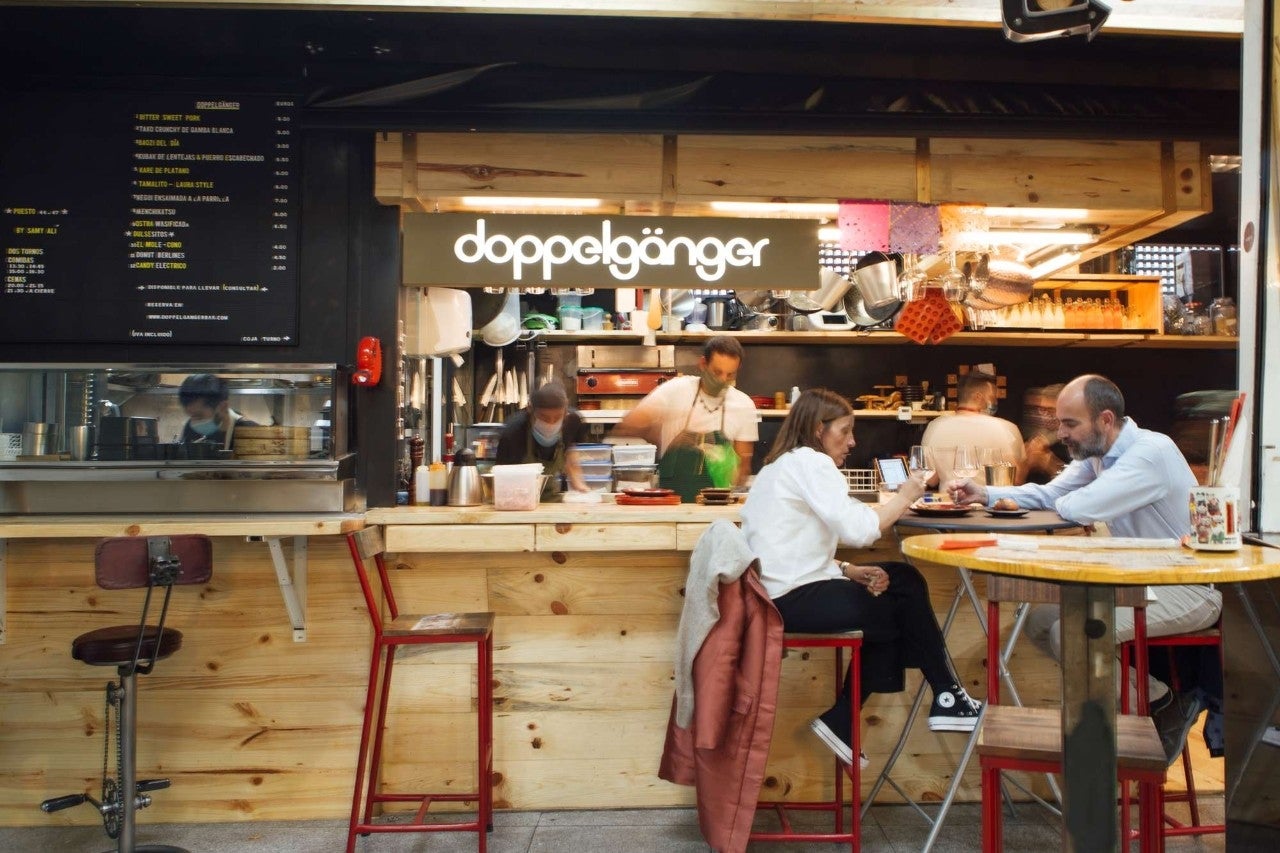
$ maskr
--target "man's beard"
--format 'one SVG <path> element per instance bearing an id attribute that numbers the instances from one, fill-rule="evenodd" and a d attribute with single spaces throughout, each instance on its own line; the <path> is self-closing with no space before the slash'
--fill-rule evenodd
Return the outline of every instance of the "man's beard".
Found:
<path id="1" fill-rule="evenodd" d="M 1101 431 L 1094 429 L 1089 437 L 1077 444 L 1068 441 L 1064 441 L 1071 458 L 1078 461 L 1094 457 L 1102 457 L 1106 451 L 1105 440 Z"/>

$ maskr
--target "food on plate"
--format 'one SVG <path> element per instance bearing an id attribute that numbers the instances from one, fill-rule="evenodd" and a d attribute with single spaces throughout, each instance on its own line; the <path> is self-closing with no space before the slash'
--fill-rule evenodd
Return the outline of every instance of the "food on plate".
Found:
<path id="1" fill-rule="evenodd" d="M 1019 504 L 1014 500 L 1010 498 L 1003 498 L 998 500 L 993 504 L 992 508 L 1001 511 L 1018 511 L 1020 508 Z"/>

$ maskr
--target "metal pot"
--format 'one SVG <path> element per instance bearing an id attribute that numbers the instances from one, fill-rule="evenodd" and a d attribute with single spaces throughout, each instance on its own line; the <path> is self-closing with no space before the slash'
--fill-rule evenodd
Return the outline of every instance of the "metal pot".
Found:
<path id="1" fill-rule="evenodd" d="M 889 305 L 898 300 L 898 274 L 896 261 L 881 252 L 872 252 L 860 258 L 853 273 L 853 279 L 861 293 L 866 306 L 872 309 Z"/>
<path id="2" fill-rule="evenodd" d="M 974 285 L 965 299 L 966 304 L 982 309 L 999 309 L 1027 301 L 1031 294 L 1034 282 L 1028 265 L 1020 261 L 999 258 L 989 259 L 985 256 L 979 261 L 971 280 Z"/>
<path id="3" fill-rule="evenodd" d="M 863 329 L 877 326 L 893 318 L 902 307 L 901 301 L 896 298 L 888 304 L 873 309 L 866 306 L 864 297 L 860 290 L 854 288 L 844 295 L 843 302 L 843 307 L 846 314 L 856 327 Z"/>
<path id="4" fill-rule="evenodd" d="M 664 314 L 681 318 L 687 318 L 692 312 L 696 303 L 696 298 L 691 290 L 663 290 L 661 303 Z"/>
<path id="5" fill-rule="evenodd" d="M 786 301 L 794 310 L 804 313 L 834 310 L 853 283 L 846 277 L 826 267 L 821 267 L 819 274 L 820 288 L 816 291 L 791 291 Z"/>

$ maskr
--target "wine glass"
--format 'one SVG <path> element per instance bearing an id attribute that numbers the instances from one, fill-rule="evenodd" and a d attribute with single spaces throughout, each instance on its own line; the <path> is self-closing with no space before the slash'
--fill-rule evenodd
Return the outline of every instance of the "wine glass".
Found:
<path id="1" fill-rule="evenodd" d="M 969 445 L 962 445 L 955 448 L 955 461 L 952 469 L 954 477 L 972 480 L 977 476 L 979 469 L 977 455 L 973 446 Z"/>
<path id="2" fill-rule="evenodd" d="M 921 445 L 915 445 L 910 448 L 908 460 L 908 467 L 912 477 L 919 480 L 923 484 L 927 483 L 933 476 L 935 472 L 935 467 L 932 449 Z"/>
<path id="3" fill-rule="evenodd" d="M 898 280 L 899 292 L 899 299 L 903 302 L 911 302 L 923 297 L 924 286 L 927 279 L 925 272 L 919 269 L 914 255 L 904 254 L 903 259 L 904 269 Z"/>

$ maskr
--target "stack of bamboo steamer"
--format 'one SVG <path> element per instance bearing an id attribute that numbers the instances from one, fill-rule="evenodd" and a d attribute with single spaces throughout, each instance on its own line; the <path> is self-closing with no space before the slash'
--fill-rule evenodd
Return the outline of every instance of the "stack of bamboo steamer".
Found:
<path id="1" fill-rule="evenodd" d="M 277 426 L 237 426 L 233 432 L 233 453 L 235 458 L 250 461 L 275 461 L 305 459 L 309 457 L 310 445 L 310 431 L 308 427 Z"/>

